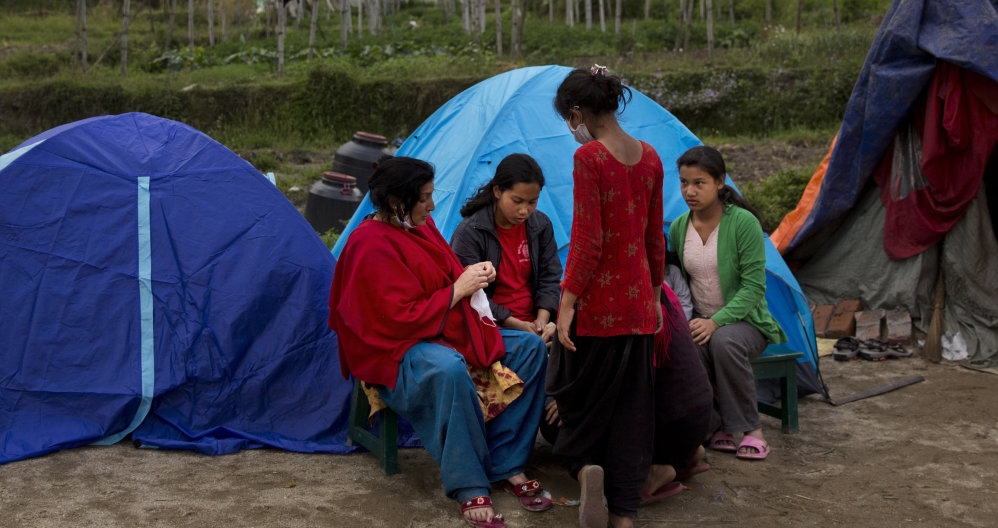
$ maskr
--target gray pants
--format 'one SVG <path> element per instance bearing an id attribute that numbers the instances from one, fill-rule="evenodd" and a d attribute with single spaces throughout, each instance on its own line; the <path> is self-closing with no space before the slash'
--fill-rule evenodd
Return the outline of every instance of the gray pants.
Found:
<path id="1" fill-rule="evenodd" d="M 707 370 L 714 392 L 714 415 L 712 431 L 717 429 L 718 421 L 722 431 L 731 434 L 753 430 L 761 427 L 758 411 L 756 386 L 750 360 L 759 356 L 767 346 L 767 341 L 757 329 L 748 323 L 740 321 L 736 323 L 720 327 L 715 331 L 706 345 L 697 345 L 702 360 Z"/>

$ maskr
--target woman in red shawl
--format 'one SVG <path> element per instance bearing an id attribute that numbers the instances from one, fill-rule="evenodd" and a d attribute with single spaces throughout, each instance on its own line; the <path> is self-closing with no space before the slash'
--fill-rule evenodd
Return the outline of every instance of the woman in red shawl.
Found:
<path id="1" fill-rule="evenodd" d="M 329 326 L 338 333 L 341 367 L 345 377 L 351 374 L 374 389 L 367 392 L 408 420 L 439 467 L 447 496 L 459 501 L 465 520 L 474 527 L 505 527 L 502 515 L 494 513 L 489 495 L 492 482 L 503 481 L 506 489 L 516 495 L 525 509 L 537 512 L 552 507 L 537 480 L 528 480 L 522 471 L 532 447 L 543 408 L 546 346 L 539 336 L 525 334 L 505 341 L 494 324 L 482 291 L 495 277 L 495 270 L 488 261 L 463 268 L 429 216 L 433 209 L 433 167 L 419 159 L 399 157 L 382 162 L 369 181 L 369 195 L 376 212 L 351 233 L 338 261 L 331 290 Z"/>

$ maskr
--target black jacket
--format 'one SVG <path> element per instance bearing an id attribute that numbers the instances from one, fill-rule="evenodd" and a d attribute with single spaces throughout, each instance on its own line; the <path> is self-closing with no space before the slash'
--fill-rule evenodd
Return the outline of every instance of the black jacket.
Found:
<path id="1" fill-rule="evenodd" d="M 531 282 L 535 310 L 540 308 L 547 309 L 552 315 L 553 322 L 559 305 L 562 268 L 553 234 L 553 227 L 548 217 L 538 209 L 526 219 L 526 234 L 531 267 Z M 492 207 L 485 206 L 463 220 L 454 231 L 450 243 L 462 264 L 466 266 L 487 260 L 491 261 L 498 274 L 501 264 L 501 246 L 496 229 Z M 501 322 L 512 314 L 509 309 L 492 301 L 495 286 L 495 281 L 485 289 L 493 315 L 497 321 Z"/>

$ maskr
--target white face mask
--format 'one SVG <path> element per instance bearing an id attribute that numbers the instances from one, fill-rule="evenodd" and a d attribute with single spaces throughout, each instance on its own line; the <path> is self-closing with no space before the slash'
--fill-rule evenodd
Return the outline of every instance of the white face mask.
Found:
<path id="1" fill-rule="evenodd" d="M 579 124 L 579 126 L 572 128 L 569 121 L 565 122 L 569 124 L 569 128 L 572 133 L 574 138 L 577 142 L 581 144 L 585 144 L 589 142 L 596 140 L 590 133 L 584 122 Z"/>

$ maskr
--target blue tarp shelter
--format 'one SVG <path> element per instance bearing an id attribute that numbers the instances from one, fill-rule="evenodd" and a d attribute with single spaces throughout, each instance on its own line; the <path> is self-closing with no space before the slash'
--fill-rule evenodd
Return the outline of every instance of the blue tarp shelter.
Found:
<path id="1" fill-rule="evenodd" d="M 186 125 L 144 113 L 92 118 L 58 127 L 33 138 L 0 157 L 0 349 L 0 463 L 93 443 L 113 443 L 129 434 L 142 446 L 194 450 L 211 455 L 264 446 L 307 452 L 344 452 L 350 385 L 340 376 L 335 335 L 327 327 L 327 299 L 334 263 L 328 249 L 283 194 L 251 165 L 220 144 Z"/>
<path id="2" fill-rule="evenodd" d="M 985 367 L 998 367 L 998 269 L 994 264 L 998 259 L 998 129 L 994 124 L 998 118 L 998 2 L 994 0 L 895 0 L 885 15 L 851 95 L 825 172 L 817 171 L 796 210 L 783 221 L 775 236 L 788 258 L 802 263 L 795 273 L 812 302 L 832 305 L 843 299 L 859 299 L 866 309 L 904 309 L 911 315 L 916 340 L 927 334 L 935 312 L 943 319 L 943 357 Z"/>
<path id="3" fill-rule="evenodd" d="M 537 207 L 551 218 L 563 263 L 567 255 L 572 219 L 572 156 L 577 146 L 565 123 L 553 108 L 554 92 L 571 69 L 559 66 L 536 66 L 510 71 L 477 84 L 453 98 L 422 123 L 402 145 L 397 154 L 426 160 L 436 168 L 433 219 L 443 235 L 448 240 L 461 219 L 459 209 L 473 192 L 492 177 L 496 165 L 508 154 L 520 152 L 532 155 L 544 171 L 546 182 Z M 648 97 L 634 90 L 632 99 L 620 116 L 620 124 L 630 134 L 651 144 L 657 151 L 664 165 L 664 218 L 666 226 L 688 209 L 680 194 L 675 160 L 689 148 L 702 143 L 680 121 Z M 825 392 L 819 379 L 812 317 L 807 302 L 796 281 L 772 243 L 767 240 L 767 301 L 771 310 L 789 337 L 787 344 L 772 347 L 767 353 L 783 348 L 803 352 L 799 380 L 802 392 Z M 338 256 L 349 234 L 372 209 L 369 199 L 365 197 L 333 249 L 333 255 Z"/>

